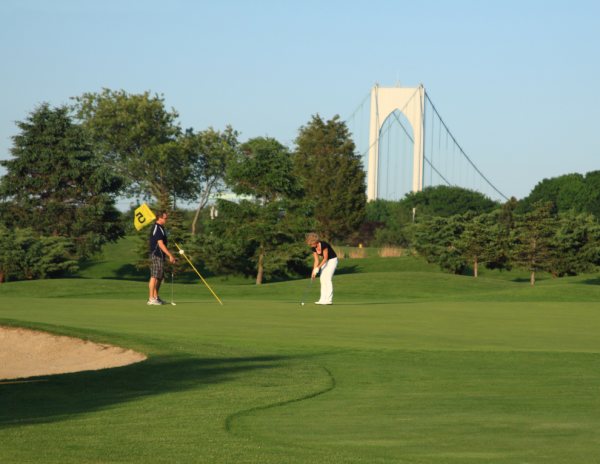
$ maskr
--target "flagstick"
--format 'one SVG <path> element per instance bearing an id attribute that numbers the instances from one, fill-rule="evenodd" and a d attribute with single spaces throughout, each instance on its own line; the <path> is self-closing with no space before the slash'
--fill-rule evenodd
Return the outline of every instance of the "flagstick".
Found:
<path id="1" fill-rule="evenodd" d="M 177 248 L 178 248 L 179 252 L 187 261 L 200 278 L 212 294 L 217 300 L 221 305 L 223 305 L 222 301 L 219 298 L 211 288 L 196 268 L 184 252 L 176 242 L 175 244 Z"/>

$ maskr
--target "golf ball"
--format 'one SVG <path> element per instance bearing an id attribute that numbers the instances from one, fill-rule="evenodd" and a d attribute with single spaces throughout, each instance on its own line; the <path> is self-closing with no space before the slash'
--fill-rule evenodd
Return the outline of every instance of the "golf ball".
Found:
<path id="1" fill-rule="evenodd" d="M 305 303 L 303 302 L 301 304 L 303 307 Z"/>
<path id="2" fill-rule="evenodd" d="M 184 250 L 182 249 L 180 249 L 179 252 L 179 254 L 183 255 L 184 254 Z"/>

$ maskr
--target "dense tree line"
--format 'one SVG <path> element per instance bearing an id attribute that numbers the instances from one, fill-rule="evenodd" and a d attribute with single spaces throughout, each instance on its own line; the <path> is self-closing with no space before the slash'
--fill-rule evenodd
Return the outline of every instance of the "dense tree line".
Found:
<path id="1" fill-rule="evenodd" d="M 199 250 L 209 268 L 215 271 L 235 271 L 250 275 L 255 275 L 257 284 L 261 284 L 265 276 L 270 277 L 287 274 L 303 262 L 305 251 L 301 244 L 301 239 L 306 230 L 306 214 L 302 214 L 307 208 L 303 204 L 303 191 L 298 178 L 294 173 L 291 156 L 287 148 L 274 139 L 259 137 L 242 144 L 236 157 L 230 160 L 227 171 L 227 182 L 235 193 L 243 197 L 238 202 L 222 201 L 218 202 L 219 218 L 208 223 L 207 232 L 199 238 Z"/>
<path id="2" fill-rule="evenodd" d="M 97 93 L 86 93 L 73 99 L 73 105 L 54 108 L 45 103 L 36 108 L 25 121 L 16 123 L 20 132 L 13 137 L 12 158 L 1 162 L 7 172 L 0 180 L 0 221 L 14 246 L 0 248 L 0 283 L 8 276 L 19 279 L 51 276 L 75 271 L 79 262 L 100 251 L 105 243 L 117 240 L 127 232 L 122 216 L 115 208 L 116 200 L 123 196 L 145 199 L 156 209 L 171 211 L 169 229 L 172 236 L 192 246 L 210 270 L 242 273 L 255 276 L 259 284 L 264 278 L 290 274 L 300 268 L 307 251 L 301 247 L 303 234 L 316 229 L 329 239 L 343 239 L 357 229 L 363 218 L 366 204 L 364 174 L 348 130 L 337 116 L 328 122 L 316 115 L 299 131 L 296 150 L 291 150 L 274 139 L 258 137 L 241 144 L 234 128 L 197 130 L 180 128 L 177 111 L 165 108 L 164 97 L 148 93 L 136 94 L 105 89 Z M 210 198 L 226 191 L 239 195 L 239 201 L 218 200 L 219 220 L 207 220 L 205 210 Z M 36 255 L 39 269 L 32 271 L 14 265 L 15 252 Z M 186 224 L 177 203 L 195 202 L 197 207 L 191 221 Z M 31 237 L 39 243 L 35 252 L 23 237 Z M 145 255 L 145 244 L 140 239 L 140 256 Z"/>
<path id="3" fill-rule="evenodd" d="M 531 286 L 535 284 L 536 273 L 543 271 L 548 272 L 557 277 L 590 271 L 600 264 L 600 226 L 594 216 L 588 213 L 578 213 L 572 210 L 559 214 L 550 202 L 538 202 L 533 204 L 530 211 L 523 213 L 514 212 L 515 200 L 490 213 L 478 215 L 471 213 L 458 214 L 446 217 L 434 216 L 415 223 L 412 227 L 414 248 L 430 262 L 439 264 L 441 268 L 454 273 L 463 273 L 470 269 L 477 278 L 479 265 L 499 269 L 521 268 L 529 270 Z"/>
<path id="4" fill-rule="evenodd" d="M 115 208 L 116 200 L 124 196 L 150 201 L 154 209 L 170 210 L 169 232 L 202 260 L 206 269 L 216 273 L 239 273 L 255 277 L 256 283 L 302 271 L 307 251 L 302 239 L 307 230 L 315 230 L 334 243 L 408 246 L 449 272 L 478 274 L 481 266 L 497 269 L 529 268 L 533 285 L 537 271 L 546 271 L 558 276 L 588 271 L 599 264 L 600 171 L 566 175 L 540 181 L 526 198 L 501 205 L 476 192 L 452 186 L 429 187 L 420 192 L 409 193 L 400 201 L 377 200 L 366 204 L 365 174 L 348 128 L 337 116 L 327 121 L 315 114 L 299 131 L 293 148 L 287 147 L 271 137 L 255 137 L 241 144 L 238 132 L 231 128 L 181 129 L 175 109 L 167 109 L 162 95 L 106 90 L 74 97 L 72 105 L 52 108 L 47 102 L 34 109 L 24 121 L 17 122 L 18 133 L 14 137 L 9 160 L 0 161 L 6 172 L 0 180 L 0 232 L 5 239 L 0 246 L 0 283 L 6 278 L 26 279 L 56 276 L 76 271 L 79 263 L 129 232 L 130 214 L 124 216 Z M 209 200 L 226 192 L 236 195 L 236 201 L 222 197 L 212 206 L 219 215 L 206 213 Z M 145 234 L 140 234 L 140 259 L 146 255 Z M 180 203 L 197 205 L 192 212 L 181 211 Z"/>
<path id="5" fill-rule="evenodd" d="M 530 211 L 535 203 L 541 201 L 550 202 L 556 210 L 558 212 L 574 211 L 578 213 L 586 213 L 593 214 L 596 218 L 600 219 L 600 171 L 592 171 L 584 175 L 575 173 L 562 175 L 554 178 L 544 179 L 535 186 L 528 196 L 520 201 L 518 207 L 518 212 L 523 212 Z"/>
<path id="6" fill-rule="evenodd" d="M 481 194 L 456 187 L 440 186 L 427 188 L 420 192 L 409 193 L 400 201 L 377 200 L 367 205 L 363 238 L 376 246 L 392 245 L 412 248 L 430 262 L 438 264 L 444 270 L 455 273 L 471 272 L 477 277 L 481 266 L 492 269 L 524 268 L 530 271 L 530 281 L 533 286 L 538 271 L 548 272 L 557 277 L 592 271 L 600 264 L 600 228 L 596 214 L 597 203 L 589 199 L 600 198 L 600 172 L 592 172 L 585 175 L 567 175 L 552 179 L 545 179 L 534 188 L 529 196 L 518 202 L 514 197 L 502 205 L 488 199 Z"/>

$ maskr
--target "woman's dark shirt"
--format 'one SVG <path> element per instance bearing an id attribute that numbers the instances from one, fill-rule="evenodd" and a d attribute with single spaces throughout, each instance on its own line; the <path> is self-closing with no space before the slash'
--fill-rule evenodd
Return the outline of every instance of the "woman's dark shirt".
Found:
<path id="1" fill-rule="evenodd" d="M 326 248 L 328 251 L 328 259 L 338 258 L 335 252 L 329 243 L 322 241 L 320 241 L 321 247 L 321 253 L 318 253 L 319 256 L 323 256 L 323 253 Z M 315 247 L 311 247 L 312 252 L 317 252 L 317 248 Z"/>

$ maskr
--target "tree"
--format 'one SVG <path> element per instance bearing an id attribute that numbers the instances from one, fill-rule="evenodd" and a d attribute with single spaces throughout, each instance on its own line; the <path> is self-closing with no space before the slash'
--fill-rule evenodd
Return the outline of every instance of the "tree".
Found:
<path id="1" fill-rule="evenodd" d="M 585 213 L 578 214 L 571 211 L 559 215 L 556 233 L 554 240 L 554 249 L 550 261 L 549 269 L 553 276 L 575 275 L 581 272 L 590 271 L 599 260 L 600 254 L 600 226 L 593 215 Z"/>
<path id="2" fill-rule="evenodd" d="M 73 258 L 73 244 L 67 238 L 54 236 L 50 237 L 40 236 L 30 228 L 20 229 L 10 229 L 0 223 L 0 233 L 4 239 L 0 242 L 0 284 L 10 279 L 16 280 L 31 279 L 59 276 L 76 271 L 78 267 L 77 263 Z"/>
<path id="3" fill-rule="evenodd" d="M 75 111 L 85 128 L 89 131 L 98 150 L 117 170 L 128 182 L 127 193 L 156 198 L 160 209 L 168 210 L 175 206 L 175 199 L 193 200 L 196 187 L 193 172 L 194 166 L 197 161 L 197 152 L 186 149 L 187 142 L 176 122 L 179 113 L 173 110 L 169 111 L 165 109 L 163 97 L 145 92 L 141 94 L 129 94 L 124 91 L 114 91 L 105 88 L 101 93 L 87 93 L 75 98 Z"/>
<path id="4" fill-rule="evenodd" d="M 258 137 L 245 142 L 227 167 L 227 183 L 235 193 L 250 198 L 240 200 L 238 203 L 219 201 L 219 217 L 211 222 L 203 247 L 209 255 L 205 261 L 213 270 L 224 269 L 227 250 L 235 255 L 230 257 L 238 272 L 249 273 L 249 269 L 253 269 L 256 276 L 256 284 L 262 284 L 265 275 L 271 276 L 288 273 L 306 257 L 306 251 L 302 241 L 303 235 L 310 223 L 307 219 L 309 213 L 301 200 L 302 192 L 298 182 L 293 172 L 292 160 L 287 148 L 274 139 L 270 138 Z M 218 262 L 210 256 L 218 257 Z"/>
<path id="5" fill-rule="evenodd" d="M 220 200 L 216 203 L 220 214 L 206 225 L 206 233 L 199 236 L 200 244 L 198 248 L 205 264 L 213 273 L 238 273 L 248 276 L 254 276 L 258 286 L 266 279 L 280 278 L 296 274 L 300 271 L 305 271 L 307 251 L 302 240 L 307 224 L 310 224 L 310 212 L 303 208 L 303 204 L 297 201 L 281 200 L 263 205 L 255 201 L 245 200 L 235 202 Z"/>
<path id="6" fill-rule="evenodd" d="M 294 156 L 294 165 L 295 175 L 300 179 L 305 190 L 307 200 L 313 203 L 315 208 L 315 217 L 322 236 L 332 240 L 346 239 L 355 234 L 365 217 L 366 194 L 365 175 L 359 155 L 355 153 L 355 147 L 346 124 L 339 120 L 339 115 L 326 122 L 317 114 L 307 125 L 300 128 L 296 143 L 296 150 Z"/>
<path id="7" fill-rule="evenodd" d="M 473 213 L 477 215 L 490 212 L 496 208 L 498 204 L 481 193 L 460 187 L 439 185 L 441 186 L 428 187 L 419 192 L 410 192 L 399 202 L 408 209 L 416 208 L 416 217 L 433 216 L 439 216 L 446 217 L 469 212 Z"/>
<path id="8" fill-rule="evenodd" d="M 457 246 L 458 241 L 464 230 L 466 221 L 465 217 L 461 215 L 457 215 L 449 217 L 430 217 L 419 221 L 412 227 L 413 235 L 413 245 L 418 252 L 429 262 L 436 263 L 443 269 L 458 274 L 464 272 L 467 266 L 466 260 Z"/>
<path id="9" fill-rule="evenodd" d="M 489 233 L 493 227 L 492 215 L 485 215 L 473 216 L 471 213 L 464 216 L 464 229 L 456 242 L 456 246 L 464 258 L 470 261 L 473 265 L 473 275 L 476 279 L 478 276 L 479 263 L 488 261 L 493 252 L 495 245 L 492 241 L 492 234 Z"/>
<path id="10" fill-rule="evenodd" d="M 238 133 L 229 126 L 222 132 L 210 128 L 198 133 L 188 130 L 183 139 L 185 149 L 193 153 L 196 160 L 192 170 L 192 175 L 194 179 L 198 204 L 191 226 L 192 235 L 196 234 L 198 220 L 203 209 L 207 204 L 212 194 L 219 194 L 225 190 L 224 179 L 228 160 L 233 158 L 238 147 Z"/>
<path id="11" fill-rule="evenodd" d="M 544 179 L 537 184 L 526 198 L 521 201 L 517 210 L 520 213 L 532 211 L 536 204 L 540 202 L 551 202 L 553 206 L 558 212 L 572 210 L 579 212 L 583 212 L 587 201 L 588 192 L 586 186 L 584 176 L 580 174 L 574 173 L 560 176 L 548 179 Z"/>
<path id="12" fill-rule="evenodd" d="M 489 214 L 490 226 L 487 231 L 490 247 L 486 256 L 487 258 L 485 264 L 486 268 L 490 269 L 509 270 L 512 268 L 511 258 L 513 243 L 512 244 L 513 231 L 515 227 L 515 209 L 518 203 L 516 198 L 512 197 L 500 208 L 495 210 Z"/>
<path id="13" fill-rule="evenodd" d="M 377 246 L 409 246 L 409 239 L 407 233 L 407 226 L 411 224 L 412 220 L 412 213 L 405 204 L 395 201 L 378 199 L 367 203 L 366 210 L 365 225 L 364 223 L 360 230 L 374 231 L 369 235 L 373 236 L 372 245 Z M 360 238 L 364 240 L 371 237 Z"/>
<path id="14" fill-rule="evenodd" d="M 586 202 L 583 211 L 593 214 L 600 221 L 600 171 L 593 171 L 587 173 L 585 177 L 585 184 L 586 190 L 585 194 Z"/>
<path id="15" fill-rule="evenodd" d="M 73 241 L 78 257 L 84 257 L 99 250 L 104 243 L 115 240 L 123 235 L 119 213 L 115 207 L 115 198 L 122 186 L 122 181 L 95 153 L 85 130 L 71 120 L 68 108 L 64 106 L 53 109 L 46 102 L 32 112 L 26 121 L 16 123 L 21 132 L 13 138 L 12 159 L 0 161 L 7 171 L 0 181 L 0 195 L 7 200 L 2 210 L 9 213 L 4 221 L 8 226 L 32 229 L 41 236 L 59 236 L 66 237 Z"/>
<path id="16" fill-rule="evenodd" d="M 299 198 L 302 191 L 293 172 L 292 160 L 288 149 L 275 139 L 266 137 L 256 137 L 242 144 L 239 152 L 229 165 L 227 175 L 228 183 L 236 194 L 253 196 L 260 203 L 265 204 L 285 197 L 294 198 Z"/>
<path id="17" fill-rule="evenodd" d="M 4 224 L 0 223 L 0 236 L 3 238 L 0 241 L 0 284 L 8 280 L 10 276 L 15 274 L 18 268 L 19 258 L 19 254 L 17 251 L 15 241 L 14 232 L 8 229 Z"/>
<path id="18" fill-rule="evenodd" d="M 519 217 L 513 231 L 513 241 L 514 245 L 512 258 L 516 264 L 527 268 L 530 272 L 530 285 L 535 285 L 536 272 L 543 270 L 551 271 L 552 256 L 555 256 L 556 246 L 555 237 L 558 223 L 552 202 L 539 202 L 533 205 L 533 210 Z"/>
<path id="19" fill-rule="evenodd" d="M 253 217 L 251 207 L 255 204 L 240 206 L 234 202 L 220 199 L 215 203 L 219 215 L 205 224 L 204 233 L 193 237 L 193 245 L 208 270 L 216 274 L 240 274 L 246 276 L 257 276 L 257 267 L 254 257 L 258 244 L 239 230 L 240 226 L 245 224 L 248 219 Z"/>
<path id="20" fill-rule="evenodd" d="M 67 239 L 63 237 L 51 236 L 39 236 L 31 229 L 28 228 L 24 229 L 17 229 L 15 235 L 15 248 L 17 252 L 17 278 L 22 279 L 34 279 L 61 276 L 71 272 L 75 272 L 78 268 L 77 262 L 72 258 L 72 243 Z"/>

